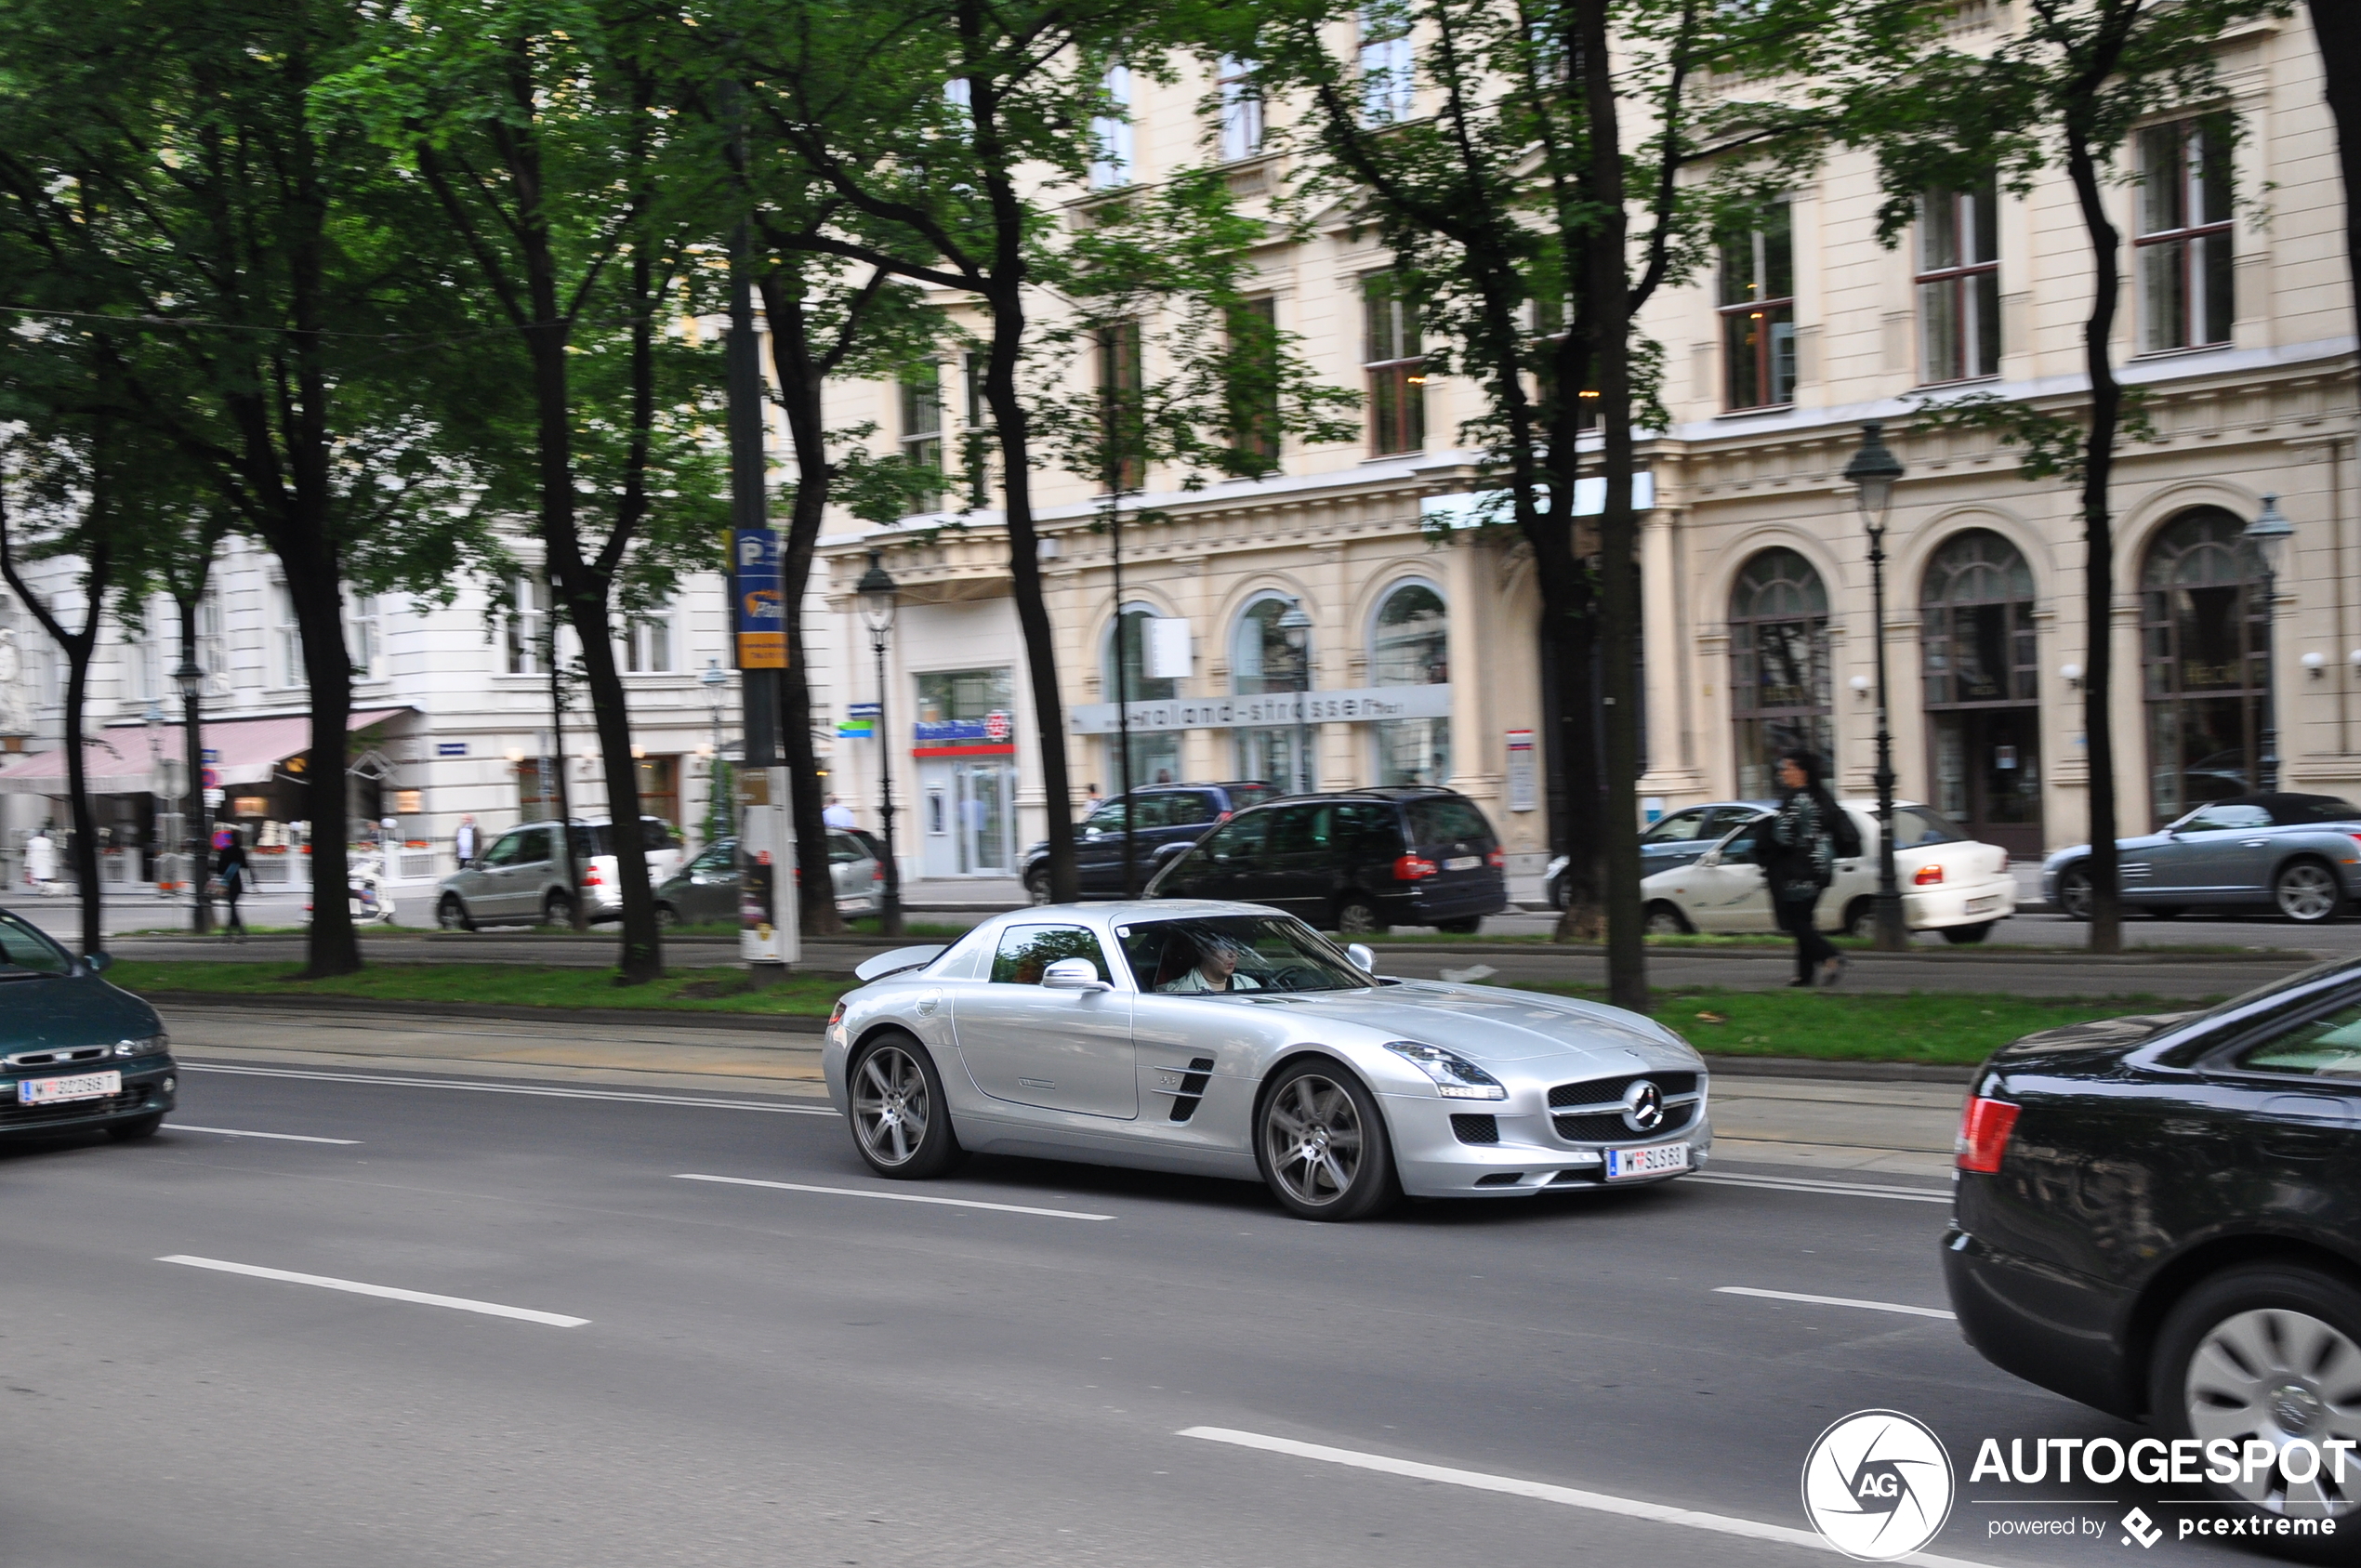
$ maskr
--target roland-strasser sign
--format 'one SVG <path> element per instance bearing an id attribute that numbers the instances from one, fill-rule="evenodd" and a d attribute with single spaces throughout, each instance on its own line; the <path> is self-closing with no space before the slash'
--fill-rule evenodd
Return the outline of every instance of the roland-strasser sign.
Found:
<path id="1" fill-rule="evenodd" d="M 1127 705 L 1130 731 L 1144 731 L 1285 726 L 1300 721 L 1305 723 L 1360 722 L 1450 716 L 1452 689 L 1447 683 L 1423 686 L 1302 692 L 1285 692 L 1140 701 Z M 1118 704 L 1080 705 L 1069 711 L 1071 727 L 1076 734 L 1112 733 L 1118 730 Z"/>

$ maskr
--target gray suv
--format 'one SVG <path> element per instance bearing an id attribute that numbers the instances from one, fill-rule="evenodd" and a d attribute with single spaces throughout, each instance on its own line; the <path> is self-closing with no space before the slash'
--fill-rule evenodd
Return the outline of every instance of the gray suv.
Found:
<path id="1" fill-rule="evenodd" d="M 445 929 L 475 929 L 479 925 L 570 923 L 573 896 L 567 886 L 567 864 L 555 820 L 522 824 L 498 836 L 477 863 L 442 879 L 435 898 L 436 922 Z M 594 922 L 620 918 L 621 892 L 613 824 L 609 819 L 590 819 L 573 824 L 574 850 L 589 919 Z M 660 884 L 679 869 L 683 853 L 675 829 L 661 818 L 641 817 L 642 840 L 651 885 Z"/>

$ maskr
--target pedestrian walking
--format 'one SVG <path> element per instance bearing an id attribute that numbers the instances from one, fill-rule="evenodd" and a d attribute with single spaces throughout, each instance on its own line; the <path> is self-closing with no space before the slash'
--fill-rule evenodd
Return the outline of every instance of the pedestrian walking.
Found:
<path id="1" fill-rule="evenodd" d="M 226 844 L 217 850 L 214 859 L 214 876 L 218 881 L 226 909 L 222 933 L 224 942 L 245 942 L 248 933 L 240 915 L 239 902 L 251 879 L 252 874 L 243 839 L 232 834 Z"/>
<path id="2" fill-rule="evenodd" d="M 1093 782 L 1086 784 L 1086 794 L 1083 805 L 1085 817 L 1094 814 L 1103 803 L 1103 797 L 1097 783 Z"/>
<path id="3" fill-rule="evenodd" d="M 27 879 L 37 896 L 53 896 L 56 890 L 57 870 L 57 847 L 45 823 L 27 843 L 25 863 Z"/>
<path id="4" fill-rule="evenodd" d="M 455 863 L 460 869 L 467 869 L 474 864 L 480 852 L 480 833 L 473 814 L 464 814 L 455 833 L 454 848 Z"/>
<path id="5" fill-rule="evenodd" d="M 857 827 L 857 819 L 851 808 L 842 803 L 839 797 L 829 795 L 823 815 L 824 824 L 829 828 L 850 830 Z"/>
<path id="6" fill-rule="evenodd" d="M 1840 835 L 1851 838 L 1850 824 L 1823 783 L 1822 764 L 1815 754 L 1798 751 L 1780 757 L 1775 776 L 1786 794 L 1764 834 L 1763 873 L 1779 927 L 1796 941 L 1797 977 L 1790 986 L 1835 985 L 1841 977 L 1847 962 L 1816 927 L 1816 910 L 1819 899 L 1832 881 Z"/>

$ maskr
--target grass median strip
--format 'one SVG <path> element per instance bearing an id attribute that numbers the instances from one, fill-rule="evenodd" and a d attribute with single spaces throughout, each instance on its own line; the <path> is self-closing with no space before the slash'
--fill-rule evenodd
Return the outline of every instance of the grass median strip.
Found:
<path id="1" fill-rule="evenodd" d="M 567 1008 L 617 1008 L 824 1017 L 853 982 L 846 976 L 798 974 L 777 985 L 750 990 L 746 971 L 736 968 L 680 968 L 645 985 L 618 985 L 610 970 L 554 966 L 473 963 L 383 965 L 333 979 L 301 980 L 299 965 L 144 959 L 122 961 L 108 971 L 110 981 L 136 993 L 179 992 L 233 996 L 344 997 L 421 1002 L 450 1002 Z"/>

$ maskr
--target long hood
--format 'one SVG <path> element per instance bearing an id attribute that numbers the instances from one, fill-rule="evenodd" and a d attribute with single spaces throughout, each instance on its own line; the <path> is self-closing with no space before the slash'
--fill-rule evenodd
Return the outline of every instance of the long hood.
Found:
<path id="1" fill-rule="evenodd" d="M 0 1052 L 86 1046 L 151 1035 L 162 1030 L 155 1011 L 143 1001 L 90 975 L 0 982 Z"/>
<path id="2" fill-rule="evenodd" d="M 1638 1015 L 1578 999 L 1498 988 L 1413 981 L 1361 991 L 1255 997 L 1244 1006 L 1278 1008 L 1452 1049 L 1482 1064 L 1507 1064 L 1552 1056 L 1582 1059 L 1586 1070 L 1604 1055 L 1611 1068 L 1634 1059 L 1640 1067 L 1697 1064 L 1696 1053 L 1669 1032 Z"/>

